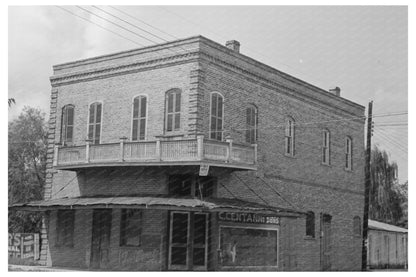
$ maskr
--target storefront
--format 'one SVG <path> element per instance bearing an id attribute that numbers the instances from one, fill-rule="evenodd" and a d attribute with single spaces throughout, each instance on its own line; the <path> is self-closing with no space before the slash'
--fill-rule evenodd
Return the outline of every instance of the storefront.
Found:
<path id="1" fill-rule="evenodd" d="M 153 197 L 114 197 L 112 198 L 69 198 L 35 202 L 14 206 L 18 209 L 48 211 L 48 235 L 51 265 L 86 268 L 96 270 L 201 270 L 279 270 L 279 229 L 281 217 L 298 217 L 301 213 L 234 199 L 218 199 L 202 200 L 191 198 Z"/>

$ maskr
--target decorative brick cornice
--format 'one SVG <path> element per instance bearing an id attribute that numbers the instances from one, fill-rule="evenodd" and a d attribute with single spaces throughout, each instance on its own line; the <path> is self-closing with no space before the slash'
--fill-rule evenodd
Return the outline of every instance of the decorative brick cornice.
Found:
<path id="1" fill-rule="evenodd" d="M 77 82 L 88 81 L 101 78 L 104 78 L 116 75 L 131 73 L 140 71 L 153 69 L 158 67 L 162 67 L 185 63 L 193 61 L 198 55 L 200 51 L 191 51 L 184 54 L 174 55 L 167 56 L 155 59 L 153 58 L 138 62 L 120 64 L 92 69 L 87 70 L 78 72 L 67 73 L 50 77 L 51 84 L 53 87 L 65 84 Z"/>

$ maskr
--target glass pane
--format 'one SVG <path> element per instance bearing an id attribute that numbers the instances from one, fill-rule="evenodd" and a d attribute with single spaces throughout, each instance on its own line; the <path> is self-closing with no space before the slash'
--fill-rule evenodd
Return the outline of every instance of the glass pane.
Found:
<path id="1" fill-rule="evenodd" d="M 171 264 L 174 265 L 186 265 L 186 261 L 187 251 L 186 247 L 172 247 L 171 258 Z"/>
<path id="2" fill-rule="evenodd" d="M 144 140 L 145 139 L 146 125 L 146 119 L 144 118 L 140 120 L 140 140 Z"/>
<path id="3" fill-rule="evenodd" d="M 175 122 L 174 129 L 176 130 L 180 129 L 180 113 L 176 113 L 175 116 Z"/>
<path id="4" fill-rule="evenodd" d="M 169 185 L 168 183 L 169 190 L 169 194 L 179 196 L 177 195 L 184 196 L 191 196 L 192 178 L 190 175 L 172 175 L 170 176 L 169 177 Z"/>
<path id="5" fill-rule="evenodd" d="M 137 118 L 139 113 L 139 100 L 140 99 L 136 98 L 134 100 L 133 114 L 133 118 Z"/>
<path id="6" fill-rule="evenodd" d="M 69 125 L 73 125 L 74 121 L 74 111 L 73 107 L 68 107 L 67 110 L 67 124 Z"/>
<path id="7" fill-rule="evenodd" d="M 205 248 L 194 248 L 193 251 L 193 265 L 200 266 L 204 266 L 205 264 Z"/>
<path id="8" fill-rule="evenodd" d="M 147 98 L 145 97 L 141 97 L 141 102 L 140 113 L 140 117 L 146 117 L 146 108 Z"/>
<path id="9" fill-rule="evenodd" d="M 211 99 L 211 115 L 213 116 L 217 116 L 217 94 L 212 94 Z"/>
<path id="10" fill-rule="evenodd" d="M 97 106 L 96 121 L 96 123 L 100 123 L 101 121 L 101 114 L 102 110 L 101 112 L 102 107 L 101 103 L 98 103 Z"/>
<path id="11" fill-rule="evenodd" d="M 176 93 L 175 108 L 175 112 L 180 112 L 181 108 L 181 93 Z"/>
<path id="12" fill-rule="evenodd" d="M 88 139 L 91 139 L 89 140 L 93 139 L 94 125 L 95 124 L 89 124 L 88 131 Z"/>
<path id="13" fill-rule="evenodd" d="M 139 120 L 135 119 L 133 121 L 133 127 L 132 140 L 137 140 L 138 136 L 138 121 Z"/>
<path id="14" fill-rule="evenodd" d="M 167 131 L 172 131 L 173 129 L 172 130 L 173 126 L 173 115 L 171 114 L 170 113 L 167 117 Z"/>
<path id="15" fill-rule="evenodd" d="M 172 239 L 172 243 L 182 243 L 186 244 L 188 239 L 188 214 L 186 213 L 175 213 L 173 214 Z"/>
<path id="16" fill-rule="evenodd" d="M 167 107 L 168 113 L 174 112 L 173 111 L 173 98 L 174 100 L 173 95 L 174 97 L 173 93 L 168 93 L 168 102 L 167 106 L 169 107 Z"/>
<path id="17" fill-rule="evenodd" d="M 72 142 L 73 134 L 73 128 L 72 126 L 68 126 L 66 132 L 66 139 L 65 137 L 66 142 Z"/>
<path id="18" fill-rule="evenodd" d="M 207 215 L 203 214 L 195 214 L 194 217 L 194 244 L 198 244 L 205 245 L 206 241 L 206 219 Z"/>
<path id="19" fill-rule="evenodd" d="M 95 114 L 95 110 L 94 106 L 95 108 L 94 104 L 91 104 L 89 110 L 89 123 L 94 123 Z"/>
<path id="20" fill-rule="evenodd" d="M 218 114 L 218 117 L 221 117 L 222 119 L 223 109 L 223 99 L 219 94 L 218 96 L 218 109 L 217 107 L 218 111 L 217 110 Z"/>

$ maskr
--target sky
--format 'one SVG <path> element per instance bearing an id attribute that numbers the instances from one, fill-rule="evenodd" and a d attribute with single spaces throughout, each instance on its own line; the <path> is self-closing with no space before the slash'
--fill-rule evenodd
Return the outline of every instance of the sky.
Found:
<path id="1" fill-rule="evenodd" d="M 132 15 L 134 19 L 107 6 L 99 7 L 159 37 L 155 37 L 116 19 L 91 6 L 82 7 L 156 42 L 162 42 L 197 35 L 201 35 L 223 44 L 228 40 L 236 39 L 242 44 L 239 52 L 326 90 L 337 86 L 341 88 L 341 96 L 364 106 L 368 105 L 369 100 L 373 100 L 373 110 L 375 126 L 373 143 L 390 153 L 390 158 L 398 163 L 400 183 L 408 179 L 408 136 L 407 131 L 408 89 L 408 15 L 406 6 L 116 6 L 120 10 Z M 9 121 L 15 119 L 25 106 L 39 107 L 48 117 L 50 96 L 50 78 L 53 65 L 71 61 L 150 45 L 154 43 L 119 28 L 75 6 L 64 6 L 73 15 L 55 6 L 9 6 L 8 14 L 8 98 L 13 97 L 17 103 L 8 109 Z M 86 18 L 124 37 L 119 36 L 81 19 L 75 15 Z"/>

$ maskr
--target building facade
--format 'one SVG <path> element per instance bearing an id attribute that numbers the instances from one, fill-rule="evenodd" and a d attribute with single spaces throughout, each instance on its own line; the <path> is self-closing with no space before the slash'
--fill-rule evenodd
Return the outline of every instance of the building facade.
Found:
<path id="1" fill-rule="evenodd" d="M 370 269 L 391 268 L 408 268 L 408 262 L 407 245 L 408 237 L 408 230 L 400 227 L 380 222 L 373 220 L 369 220 L 368 228 L 369 226 L 368 237 L 367 258 L 368 260 L 367 265 Z"/>
<path id="2" fill-rule="evenodd" d="M 270 270 L 274 271 L 305 270 L 361 270 L 361 232 L 364 197 L 364 107 L 341 97 L 339 88 L 329 91 L 318 88 L 239 53 L 240 44 L 231 40 L 224 46 L 200 36 L 158 45 L 57 65 L 50 80 L 52 85 L 49 128 L 48 167 L 44 201 L 21 204 L 17 208 L 44 211 L 41 257 L 45 264 L 88 269 L 119 270 Z"/>

